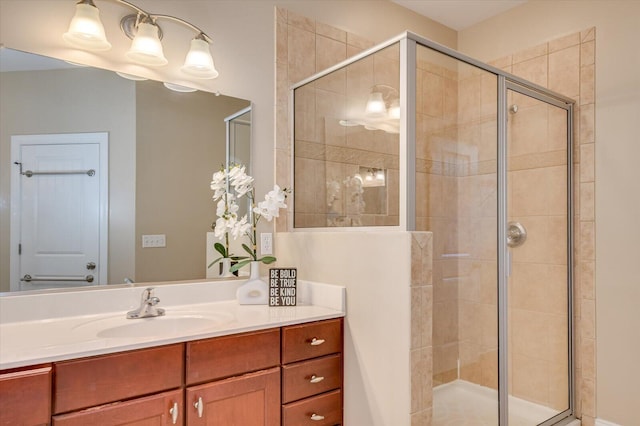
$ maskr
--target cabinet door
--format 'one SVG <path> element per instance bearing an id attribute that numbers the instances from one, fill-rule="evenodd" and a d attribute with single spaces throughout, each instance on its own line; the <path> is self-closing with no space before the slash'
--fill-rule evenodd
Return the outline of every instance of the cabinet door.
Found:
<path id="1" fill-rule="evenodd" d="M 183 425 L 183 416 L 182 389 L 172 391 L 150 396 L 93 408 L 82 411 L 61 415 L 53 416 L 53 426 L 83 426 L 90 425 L 113 426 L 146 426 Z"/>
<path id="2" fill-rule="evenodd" d="M 276 367 L 266 370 L 188 388 L 186 392 L 186 418 L 188 426 L 280 426 L 280 369 Z"/>
<path id="3" fill-rule="evenodd" d="M 0 375 L 0 425 L 40 425 L 49 424 L 51 411 L 51 383 L 52 369 L 49 365 L 45 367 L 20 371 L 4 372 Z"/>

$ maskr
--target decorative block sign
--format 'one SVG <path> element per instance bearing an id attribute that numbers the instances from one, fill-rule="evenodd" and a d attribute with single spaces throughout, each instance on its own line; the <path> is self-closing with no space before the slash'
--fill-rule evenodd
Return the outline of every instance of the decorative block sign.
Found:
<path id="1" fill-rule="evenodd" d="M 269 268 L 269 306 L 296 306 L 297 300 L 297 268 Z"/>

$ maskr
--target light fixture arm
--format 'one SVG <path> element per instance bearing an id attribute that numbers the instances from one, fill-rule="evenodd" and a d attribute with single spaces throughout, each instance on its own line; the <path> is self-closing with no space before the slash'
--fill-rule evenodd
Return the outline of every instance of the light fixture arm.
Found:
<path id="1" fill-rule="evenodd" d="M 170 15 L 156 14 L 152 14 L 126 0 L 112 0 L 118 3 L 125 5 L 137 12 L 139 16 L 137 19 L 136 24 L 139 22 L 145 22 L 145 18 L 150 20 L 155 26 L 157 19 L 171 20 L 177 22 L 190 28 L 198 34 L 196 37 L 206 41 L 211 44 L 214 40 L 209 36 L 200 28 L 180 18 Z M 79 0 L 77 4 L 87 4 L 95 7 L 94 0 Z M 141 15 L 142 21 L 137 21 L 139 20 Z"/>
<path id="2" fill-rule="evenodd" d="M 195 37 L 206 41 L 209 43 L 213 42 L 212 38 L 203 31 L 198 27 L 188 22 L 176 17 L 169 15 L 148 15 L 153 19 L 162 19 L 171 20 L 175 22 L 178 22 L 194 30 L 194 31 L 199 34 Z M 124 1 L 122 0 L 116 0 L 119 1 Z"/>

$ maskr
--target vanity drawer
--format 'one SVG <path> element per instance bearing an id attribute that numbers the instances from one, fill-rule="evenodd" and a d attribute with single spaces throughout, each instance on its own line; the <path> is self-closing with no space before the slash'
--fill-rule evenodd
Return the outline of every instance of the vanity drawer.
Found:
<path id="1" fill-rule="evenodd" d="M 183 343 L 165 346 L 55 363 L 55 379 L 54 414 L 67 412 L 181 387 L 183 379 L 183 367 L 184 347 Z"/>
<path id="2" fill-rule="evenodd" d="M 52 368 L 48 365 L 41 368 L 33 368 L 20 370 L 6 371 L 0 373 L 0 425 L 15 425 L 19 424 L 40 425 L 50 424 Z"/>
<path id="3" fill-rule="evenodd" d="M 187 343 L 186 350 L 186 381 L 187 385 L 195 384 L 268 368 L 278 366 L 280 358 L 280 329 L 270 329 L 268 330 L 196 341 Z"/>
<path id="4" fill-rule="evenodd" d="M 338 354 L 311 360 L 283 366 L 283 403 L 287 403 L 332 390 L 342 387 L 342 356 Z"/>
<path id="5" fill-rule="evenodd" d="M 340 390 L 337 390 L 293 403 L 288 404 L 283 407 L 283 426 L 301 426 L 310 425 L 319 426 L 340 425 L 342 422 L 342 395 Z"/>
<path id="6" fill-rule="evenodd" d="M 326 355 L 335 353 L 342 352 L 342 319 L 335 319 L 293 326 L 283 327 L 282 346 L 282 363 L 285 364 Z"/>

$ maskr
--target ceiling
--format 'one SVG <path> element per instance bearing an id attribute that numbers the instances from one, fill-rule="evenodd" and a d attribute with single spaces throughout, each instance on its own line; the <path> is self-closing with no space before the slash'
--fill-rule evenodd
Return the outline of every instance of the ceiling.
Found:
<path id="1" fill-rule="evenodd" d="M 459 31 L 499 14 L 519 5 L 523 4 L 528 0 L 390 0 L 395 3 L 418 13 L 453 29 Z"/>

